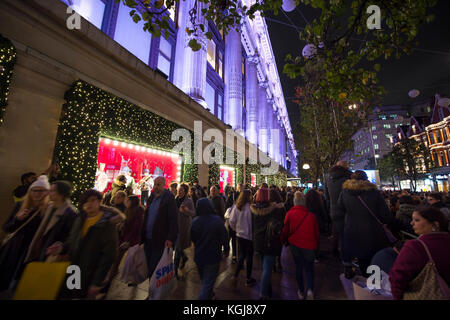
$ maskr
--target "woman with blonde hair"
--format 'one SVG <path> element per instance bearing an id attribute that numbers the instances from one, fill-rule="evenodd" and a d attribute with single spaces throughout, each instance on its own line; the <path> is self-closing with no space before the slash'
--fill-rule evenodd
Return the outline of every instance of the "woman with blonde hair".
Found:
<path id="1" fill-rule="evenodd" d="M 8 233 L 0 250 L 0 292 L 11 289 L 15 286 L 15 282 L 19 279 L 23 270 L 23 263 L 30 244 L 40 224 L 48 206 L 50 185 L 47 176 L 42 175 L 31 185 L 23 201 L 18 203 L 8 219 L 3 226 L 3 231 Z"/>

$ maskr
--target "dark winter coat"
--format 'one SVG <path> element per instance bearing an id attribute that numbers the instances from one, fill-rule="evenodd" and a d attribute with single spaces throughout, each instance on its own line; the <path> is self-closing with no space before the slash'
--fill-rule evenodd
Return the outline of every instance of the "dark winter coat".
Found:
<path id="1" fill-rule="evenodd" d="M 392 216 L 388 207 L 383 197 L 375 185 L 367 181 L 351 179 L 345 182 L 335 210 L 335 220 L 344 225 L 343 233 L 343 253 L 344 261 L 350 262 L 352 258 L 357 258 L 369 260 L 380 250 L 391 245 L 387 239 L 383 229 L 363 204 L 358 198 L 359 195 L 365 203 L 383 224 L 390 223 Z"/>
<path id="2" fill-rule="evenodd" d="M 330 169 L 327 180 L 325 186 L 325 195 L 327 198 L 327 203 L 330 207 L 328 211 L 330 212 L 331 217 L 334 222 L 334 216 L 336 212 L 336 206 L 338 202 L 338 199 L 342 190 L 342 186 L 344 182 L 350 179 L 352 172 L 345 168 L 340 166 L 335 166 Z M 336 228 L 338 232 L 342 232 L 343 224 L 336 224 Z"/>
<path id="3" fill-rule="evenodd" d="M 222 254 L 221 253 L 222 246 L 225 245 L 228 239 L 228 235 L 222 220 L 215 213 L 211 201 L 206 198 L 198 199 L 196 211 L 196 218 L 193 220 L 191 228 L 190 235 L 195 247 L 194 261 L 199 265 L 210 265 L 220 263 Z"/>
<path id="4" fill-rule="evenodd" d="M 72 265 L 76 265 L 80 267 L 81 273 L 81 289 L 70 290 L 70 297 L 85 297 L 90 286 L 102 286 L 107 275 L 116 258 L 118 245 L 118 234 L 116 226 L 117 223 L 116 218 L 121 215 L 116 208 L 101 206 L 100 210 L 103 212 L 102 216 L 96 224 L 89 228 L 84 237 L 82 237 L 82 228 L 88 216 L 82 211 L 75 221 L 67 241 L 64 246 L 62 254 L 67 253 Z"/>
<path id="5" fill-rule="evenodd" d="M 285 215 L 284 203 L 266 203 L 264 204 L 253 204 L 249 207 L 252 213 L 252 218 L 253 242 L 254 250 L 262 254 L 275 256 L 279 255 L 282 249 L 281 241 L 279 238 L 270 249 L 267 246 L 266 231 L 269 221 L 273 218 L 279 220 L 283 224 Z"/>
<path id="6" fill-rule="evenodd" d="M 213 198 L 209 197 L 209 198 L 212 202 L 215 213 L 223 220 L 221 221 L 225 221 L 224 215 L 225 213 L 225 202 L 222 196 L 220 195 L 217 196 Z"/>
<path id="7" fill-rule="evenodd" d="M 412 218 L 412 214 L 415 208 L 415 206 L 410 204 L 405 203 L 399 205 L 399 209 L 396 214 L 396 219 L 398 220 L 401 230 L 402 230 L 409 233 L 414 234 L 414 232 L 411 225 Z"/>
<path id="8" fill-rule="evenodd" d="M 34 236 L 29 248 L 26 262 L 35 261 L 45 261 L 47 257 L 46 252 L 47 248 L 57 242 L 64 244 L 67 240 L 69 236 L 75 220 L 78 214 L 77 209 L 72 204 L 70 200 L 67 200 L 61 207 L 56 209 L 51 204 L 47 209 L 42 221 L 37 231 Z"/>
<path id="9" fill-rule="evenodd" d="M 165 241 L 169 240 L 175 245 L 178 235 L 178 211 L 174 195 L 168 190 L 164 190 L 160 197 L 162 197 L 158 210 L 158 214 L 155 220 L 152 232 L 152 238 L 151 245 L 153 249 L 161 251 L 165 248 Z M 149 212 L 148 213 L 148 208 L 155 198 L 155 194 L 153 192 L 147 202 L 147 209 L 145 212 L 143 225 L 141 235 L 141 243 L 144 243 L 146 239 L 146 231 Z"/>
<path id="10" fill-rule="evenodd" d="M 33 237 L 41 222 L 43 214 L 38 213 L 29 222 L 4 245 L 0 248 L 0 291 L 8 289 L 9 286 L 12 280 L 19 278 L 23 270 L 23 263 L 27 253 L 28 249 Z M 22 225 L 36 213 L 37 209 L 31 210 L 27 219 L 20 221 L 16 219 L 16 214 L 19 212 L 22 202 L 18 202 L 14 208 L 10 216 L 3 226 L 3 231 L 7 233 L 13 233 Z"/>
<path id="11" fill-rule="evenodd" d="M 178 231 L 179 229 L 178 237 L 176 245 L 176 249 L 183 250 L 190 247 L 191 243 L 190 235 L 190 231 L 192 219 L 195 215 L 195 211 L 194 206 L 192 200 L 187 196 L 184 201 L 180 204 L 186 206 L 188 211 L 185 213 L 178 209 Z"/>
<path id="12" fill-rule="evenodd" d="M 129 243 L 130 247 L 134 246 L 140 243 L 141 239 L 141 233 L 143 225 L 144 215 L 144 208 L 140 206 L 136 207 L 138 208 L 133 209 L 133 212 L 126 211 L 126 219 L 124 223 L 123 228 L 120 235 L 120 244 L 127 242 Z"/>

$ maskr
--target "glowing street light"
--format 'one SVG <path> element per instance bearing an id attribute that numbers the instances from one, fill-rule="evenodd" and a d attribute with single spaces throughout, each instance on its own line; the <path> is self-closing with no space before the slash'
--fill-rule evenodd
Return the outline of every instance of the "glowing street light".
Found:
<path id="1" fill-rule="evenodd" d="M 302 168 L 305 170 L 311 169 L 310 168 L 309 164 L 305 163 Z"/>
<path id="2" fill-rule="evenodd" d="M 355 104 L 351 105 L 349 105 L 348 108 L 349 110 L 353 110 L 357 109 L 357 105 Z"/>

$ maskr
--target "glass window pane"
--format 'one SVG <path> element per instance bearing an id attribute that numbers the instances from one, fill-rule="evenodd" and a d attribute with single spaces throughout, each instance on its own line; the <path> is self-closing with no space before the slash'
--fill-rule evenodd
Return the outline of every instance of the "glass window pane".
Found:
<path id="1" fill-rule="evenodd" d="M 171 20 L 175 22 L 176 24 L 175 18 L 176 20 L 176 3 L 174 3 L 172 7 L 168 10 L 170 15 Z"/>
<path id="2" fill-rule="evenodd" d="M 72 4 L 71 6 L 77 13 L 90 22 L 98 28 L 101 29 L 105 8 L 105 3 L 101 0 L 71 0 Z M 70 4 L 70 1 L 63 1 L 68 5 Z"/>
<path id="3" fill-rule="evenodd" d="M 163 55 L 159 54 L 158 61 L 158 69 L 164 73 L 168 76 L 170 76 L 170 71 L 171 65 L 170 61 L 166 59 Z"/>
<path id="4" fill-rule="evenodd" d="M 164 54 L 167 58 L 171 59 L 172 55 L 172 44 L 162 36 L 161 35 L 160 42 L 160 51 L 164 53 Z"/>
<path id="5" fill-rule="evenodd" d="M 215 101 L 215 91 L 213 87 L 208 83 L 206 83 L 206 95 L 205 100 L 207 104 L 208 107 L 212 113 L 214 113 Z"/>
<path id="6" fill-rule="evenodd" d="M 220 77 L 223 79 L 223 55 L 221 51 L 219 51 L 218 62 L 218 70 L 217 70 Z"/>
<path id="7" fill-rule="evenodd" d="M 211 66 L 215 69 L 216 51 L 216 44 L 211 40 L 208 41 L 207 50 L 207 59 Z"/>
<path id="8" fill-rule="evenodd" d="M 143 20 L 136 24 L 130 17 L 129 13 L 132 9 L 125 6 L 120 2 L 114 39 L 116 41 L 146 64 L 148 64 L 150 51 L 151 40 L 152 36 L 149 32 L 143 30 Z"/>

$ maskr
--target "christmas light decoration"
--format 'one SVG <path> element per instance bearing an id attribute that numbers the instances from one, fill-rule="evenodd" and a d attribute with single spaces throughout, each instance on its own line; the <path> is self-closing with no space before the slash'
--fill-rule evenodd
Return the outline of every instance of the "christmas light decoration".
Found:
<path id="1" fill-rule="evenodd" d="M 10 40 L 5 38 L 0 34 L 0 126 L 2 125 L 5 113 L 8 100 L 8 96 L 12 77 L 14 67 L 17 58 L 17 54 L 15 49 Z"/>
<path id="2" fill-rule="evenodd" d="M 172 131 L 182 127 L 149 111 L 145 110 L 92 85 L 80 80 L 75 82 L 65 95 L 66 102 L 63 107 L 62 116 L 60 120 L 54 154 L 54 159 L 60 166 L 62 178 L 72 182 L 74 187 L 73 200 L 77 204 L 80 194 L 94 185 L 97 162 L 99 141 L 100 137 L 111 140 L 113 145 L 118 146 L 136 148 L 138 144 L 142 153 L 144 147 L 162 156 L 164 151 L 168 157 L 172 154 L 170 150 L 179 142 L 171 140 Z M 178 181 L 191 181 L 198 176 L 198 166 L 194 164 L 180 164 L 184 171 L 178 170 Z"/>

